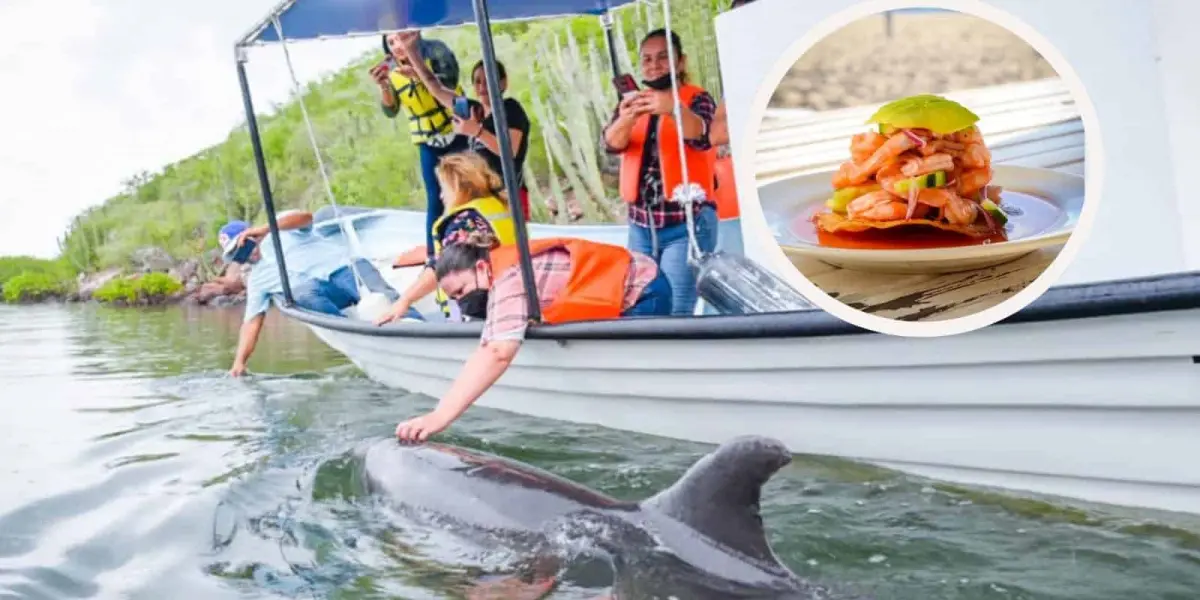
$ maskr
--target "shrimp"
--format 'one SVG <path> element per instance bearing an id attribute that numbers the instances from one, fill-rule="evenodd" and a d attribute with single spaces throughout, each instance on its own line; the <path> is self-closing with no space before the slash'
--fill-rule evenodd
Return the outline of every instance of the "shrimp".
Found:
<path id="1" fill-rule="evenodd" d="M 855 163 L 851 161 L 847 161 L 842 164 L 832 178 L 832 186 L 836 189 L 841 189 L 855 185 L 854 180 L 855 171 L 856 167 Z"/>
<path id="2" fill-rule="evenodd" d="M 914 177 L 938 171 L 951 171 L 954 167 L 953 158 L 948 154 L 941 153 L 921 158 L 910 158 L 905 160 L 900 170 L 903 175 L 909 177 Z"/>
<path id="3" fill-rule="evenodd" d="M 921 189 L 917 196 L 917 202 L 941 209 L 941 213 L 949 223 L 959 225 L 969 225 L 974 222 L 977 216 L 977 206 L 972 202 L 960 197 L 952 191 L 941 188 Z"/>
<path id="4" fill-rule="evenodd" d="M 868 160 L 872 155 L 876 151 L 887 141 L 887 137 L 872 131 L 856 134 L 852 137 L 850 146 L 851 158 L 854 163 L 862 163 Z"/>
<path id="5" fill-rule="evenodd" d="M 923 156 L 927 157 L 939 153 L 949 153 L 953 158 L 962 153 L 965 147 L 963 144 L 943 138 L 931 142 L 919 149 L 919 153 Z"/>
<path id="6" fill-rule="evenodd" d="M 904 195 L 895 189 L 896 183 L 907 178 L 901 171 L 902 166 L 902 162 L 898 160 L 893 160 L 880 169 L 876 175 L 876 181 L 880 184 L 881 188 L 899 196 Z"/>
<path id="7" fill-rule="evenodd" d="M 847 215 L 852 219 L 858 219 L 872 221 L 886 221 L 904 219 L 907 211 L 907 205 L 885 190 L 877 190 L 863 195 L 850 202 L 847 206 Z"/>
<path id="8" fill-rule="evenodd" d="M 966 129 L 961 130 L 952 134 L 954 141 L 964 145 L 979 144 L 983 143 L 982 135 L 977 126 L 972 126 Z"/>
<path id="9" fill-rule="evenodd" d="M 981 143 L 971 143 L 966 146 L 961 158 L 961 162 L 963 166 L 969 169 L 977 169 L 990 166 L 991 154 L 988 148 Z"/>
<path id="10" fill-rule="evenodd" d="M 861 163 L 853 163 L 852 169 L 849 174 L 852 185 L 857 185 L 865 182 L 881 168 L 886 164 L 889 159 L 896 157 L 918 145 L 917 140 L 901 131 L 890 136 L 885 143 L 875 150 L 867 160 Z"/>
<path id="11" fill-rule="evenodd" d="M 993 169 L 989 166 L 972 169 L 967 169 L 958 174 L 957 181 L 957 191 L 960 196 L 965 197 L 972 197 L 980 190 L 989 184 L 993 176 Z"/>

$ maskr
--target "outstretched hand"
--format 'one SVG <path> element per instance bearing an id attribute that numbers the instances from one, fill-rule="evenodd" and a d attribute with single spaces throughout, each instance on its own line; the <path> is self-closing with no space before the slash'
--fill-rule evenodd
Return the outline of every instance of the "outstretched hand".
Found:
<path id="1" fill-rule="evenodd" d="M 377 318 L 374 323 L 377 327 L 397 320 L 405 316 L 409 309 L 409 305 L 401 301 L 397 301 L 388 312 Z"/>
<path id="2" fill-rule="evenodd" d="M 396 428 L 396 436 L 402 441 L 426 441 L 429 436 L 439 433 L 445 429 L 452 423 L 453 419 L 435 410 L 424 415 L 399 423 Z"/>

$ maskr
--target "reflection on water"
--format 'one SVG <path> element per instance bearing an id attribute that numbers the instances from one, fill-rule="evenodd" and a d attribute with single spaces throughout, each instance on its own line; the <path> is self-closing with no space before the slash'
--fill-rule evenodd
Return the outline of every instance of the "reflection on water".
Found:
<path id="1" fill-rule="evenodd" d="M 272 316 L 250 366 L 257 375 L 239 381 L 225 377 L 236 342 L 241 310 L 192 309 L 126 310 L 73 307 L 0 307 L 0 388 L 5 410 L 0 432 L 0 598 L 454 598 L 473 579 L 516 558 L 393 519 L 358 494 L 349 465 L 340 458 L 352 445 L 390 433 L 396 422 L 432 406 L 432 399 L 389 390 L 370 382 L 303 328 Z M 1195 599 L 1200 577 L 1200 526 L 1179 526 L 1148 515 L 1080 510 L 937 485 L 842 461 L 799 459 L 766 487 L 763 516 L 782 560 L 802 575 L 867 591 L 880 599 Z M 672 483 L 708 447 L 524 417 L 479 407 L 455 426 L 451 441 L 526 461 L 618 498 L 641 499 Z M 553 598 L 590 598 L 604 591 L 601 584 L 575 582 L 555 592 Z"/>

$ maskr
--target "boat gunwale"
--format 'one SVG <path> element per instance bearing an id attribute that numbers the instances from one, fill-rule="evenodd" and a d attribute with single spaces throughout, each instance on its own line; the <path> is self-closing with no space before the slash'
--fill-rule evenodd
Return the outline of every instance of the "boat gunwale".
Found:
<path id="1" fill-rule="evenodd" d="M 563 340 L 705 340 L 804 338 L 875 333 L 846 322 L 822 310 L 814 308 L 806 310 L 742 315 L 712 315 L 627 318 L 529 326 L 526 339 Z M 1028 306 L 994 325 L 1045 322 L 1194 309 L 1200 308 L 1200 274 L 1200 270 L 1053 287 Z M 394 338 L 479 338 L 483 323 L 403 322 L 380 326 L 344 316 L 332 316 L 293 306 L 279 307 L 284 315 L 306 324 L 324 329 L 373 337 Z"/>

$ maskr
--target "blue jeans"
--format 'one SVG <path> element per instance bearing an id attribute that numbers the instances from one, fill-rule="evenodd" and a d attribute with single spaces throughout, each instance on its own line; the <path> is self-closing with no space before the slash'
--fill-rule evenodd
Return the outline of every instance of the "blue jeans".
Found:
<path id="1" fill-rule="evenodd" d="M 663 271 L 659 270 L 655 278 L 644 288 L 635 305 L 624 311 L 621 316 L 666 316 L 671 314 L 672 298 L 672 288 Z"/>
<path id="2" fill-rule="evenodd" d="M 327 280 L 315 280 L 306 282 L 295 289 L 294 296 L 296 304 L 306 309 L 335 316 L 341 316 L 341 310 L 356 304 L 361 300 L 352 268 L 348 265 L 335 270 Z M 356 259 L 355 264 L 366 287 L 373 292 L 382 292 L 392 303 L 399 299 L 399 294 L 385 282 L 376 268 L 364 259 Z M 421 315 L 414 309 L 410 308 L 408 316 L 420 319 Z"/>
<path id="3" fill-rule="evenodd" d="M 697 297 L 696 274 L 688 262 L 688 238 L 686 222 L 656 230 L 658 253 L 653 253 L 649 228 L 634 224 L 629 224 L 628 249 L 648 255 L 654 259 L 668 280 L 672 292 L 671 315 L 690 315 L 694 312 Z M 707 205 L 696 213 L 694 220 L 698 245 L 702 252 L 713 252 L 717 244 L 718 222 L 715 207 Z"/>

